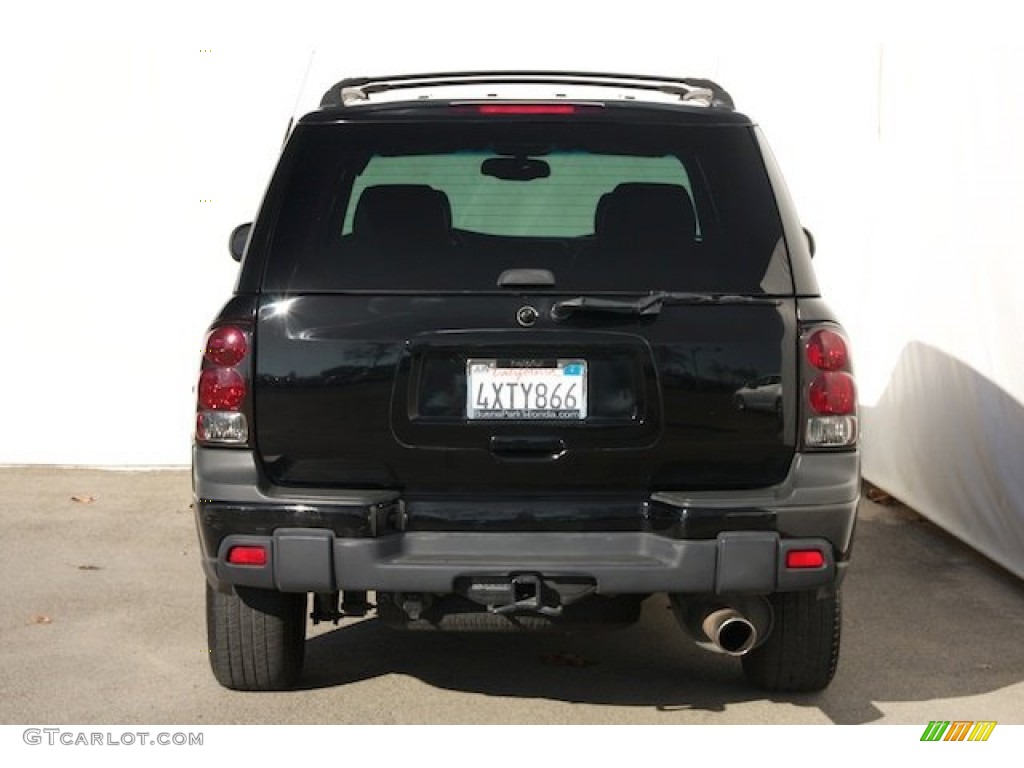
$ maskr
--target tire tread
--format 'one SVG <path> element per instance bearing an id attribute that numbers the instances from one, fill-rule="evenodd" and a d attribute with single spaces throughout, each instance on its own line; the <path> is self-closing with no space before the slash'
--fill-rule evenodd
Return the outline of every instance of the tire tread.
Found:
<path id="1" fill-rule="evenodd" d="M 810 692 L 824 690 L 833 678 L 838 664 L 841 630 L 841 603 L 839 590 L 824 590 L 820 593 L 813 591 L 775 594 L 770 597 L 774 615 L 772 632 L 764 643 L 743 657 L 743 668 L 748 680 L 766 690 L 776 692 Z"/>
<path id="2" fill-rule="evenodd" d="M 304 658 L 306 595 L 238 587 L 234 592 L 224 594 L 207 585 L 207 626 L 211 665 L 215 678 L 225 687 L 236 690 L 257 691 L 282 690 L 292 687 L 300 674 Z"/>

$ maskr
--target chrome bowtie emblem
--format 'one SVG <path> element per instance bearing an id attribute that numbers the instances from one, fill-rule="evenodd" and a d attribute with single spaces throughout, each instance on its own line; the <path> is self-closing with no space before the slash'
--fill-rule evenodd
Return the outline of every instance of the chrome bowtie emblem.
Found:
<path id="1" fill-rule="evenodd" d="M 539 315 L 538 311 L 534 307 L 526 305 L 520 308 L 516 314 L 516 318 L 519 324 L 524 327 L 529 327 L 535 324 Z"/>

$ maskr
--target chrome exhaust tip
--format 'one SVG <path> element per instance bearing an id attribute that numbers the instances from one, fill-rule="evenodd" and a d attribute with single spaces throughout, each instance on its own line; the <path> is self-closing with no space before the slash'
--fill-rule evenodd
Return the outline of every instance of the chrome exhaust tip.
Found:
<path id="1" fill-rule="evenodd" d="M 701 623 L 701 630 L 712 644 L 716 650 L 731 656 L 742 656 L 755 647 L 758 639 L 757 631 L 753 623 L 733 608 L 721 608 L 708 614 Z"/>
<path id="2" fill-rule="evenodd" d="M 734 595 L 715 598 L 694 597 L 677 594 L 669 594 L 672 610 L 678 621 L 700 648 L 736 657 L 745 655 L 764 641 L 770 633 L 774 624 L 770 604 L 763 596 Z"/>

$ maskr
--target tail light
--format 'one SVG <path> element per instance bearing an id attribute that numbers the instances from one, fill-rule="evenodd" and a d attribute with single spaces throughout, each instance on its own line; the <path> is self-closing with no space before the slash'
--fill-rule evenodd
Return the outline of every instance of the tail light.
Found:
<path id="1" fill-rule="evenodd" d="M 803 444 L 811 449 L 843 448 L 855 446 L 858 436 L 856 389 L 846 337 L 833 326 L 809 328 L 803 336 L 803 386 L 806 421 Z"/>
<path id="2" fill-rule="evenodd" d="M 196 440 L 204 444 L 243 445 L 248 443 L 248 421 L 245 411 L 248 399 L 250 363 L 248 332 L 240 325 L 228 324 L 213 327 L 207 336 L 197 390 Z"/>

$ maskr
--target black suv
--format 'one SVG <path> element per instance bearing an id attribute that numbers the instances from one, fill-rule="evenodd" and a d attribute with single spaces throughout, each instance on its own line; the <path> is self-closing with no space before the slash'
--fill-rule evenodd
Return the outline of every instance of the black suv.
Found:
<path id="1" fill-rule="evenodd" d="M 302 668 L 306 622 L 366 615 L 405 629 L 525 630 L 631 623 L 652 593 L 666 593 L 677 616 L 699 644 L 739 657 L 748 680 L 768 690 L 817 690 L 829 685 L 837 664 L 840 628 L 839 586 L 849 556 L 860 487 L 855 387 L 846 337 L 821 296 L 812 271 L 813 240 L 800 223 L 762 134 L 716 83 L 702 80 L 559 72 L 483 72 L 352 79 L 340 82 L 292 130 L 256 220 L 232 233 L 232 254 L 242 262 L 235 292 L 211 326 L 200 370 L 193 472 L 196 516 L 207 582 L 207 620 L 213 672 L 224 686 L 252 691 L 292 686 Z M 752 381 L 778 382 L 770 408 L 739 407 Z"/>

